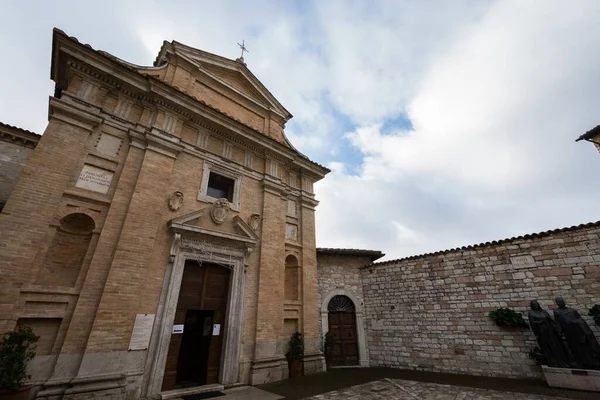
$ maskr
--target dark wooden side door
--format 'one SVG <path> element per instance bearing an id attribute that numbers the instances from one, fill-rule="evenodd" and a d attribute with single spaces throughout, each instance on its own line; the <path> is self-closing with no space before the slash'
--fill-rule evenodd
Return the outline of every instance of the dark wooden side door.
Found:
<path id="1" fill-rule="evenodd" d="M 358 348 L 355 311 L 329 311 L 328 316 L 328 326 L 329 330 L 333 335 L 333 345 L 331 362 L 332 366 L 339 366 L 358 365 Z"/>
<path id="2" fill-rule="evenodd" d="M 162 390 L 170 390 L 177 387 L 218 383 L 223 342 L 229 286 L 230 270 L 222 266 L 206 263 L 200 264 L 195 261 L 187 261 L 185 265 L 175 317 L 173 325 L 184 325 L 184 330 L 182 334 L 172 334 L 170 343 L 162 386 Z"/>

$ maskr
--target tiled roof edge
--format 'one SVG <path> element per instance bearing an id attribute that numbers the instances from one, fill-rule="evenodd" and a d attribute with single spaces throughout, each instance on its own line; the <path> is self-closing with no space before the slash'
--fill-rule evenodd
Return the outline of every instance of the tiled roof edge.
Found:
<path id="1" fill-rule="evenodd" d="M 600 221 L 577 225 L 534 233 L 488 242 L 448 249 L 434 252 L 411 256 L 370 264 L 361 268 L 374 267 L 388 265 L 404 261 L 413 260 L 460 251 L 471 250 L 503 244 L 516 240 L 540 238 L 558 233 L 562 233 L 587 228 L 600 227 Z"/>
<path id="2" fill-rule="evenodd" d="M 590 139 L 594 137 L 595 136 L 600 135 L 600 125 L 598 125 L 577 138 L 576 141 L 578 141 Z"/>
<path id="3" fill-rule="evenodd" d="M 19 127 L 4 123 L 0 121 L 0 127 L 3 127 L 13 129 L 26 134 L 34 135 L 39 138 L 41 135 L 36 133 Z"/>
<path id="4" fill-rule="evenodd" d="M 370 257 L 372 262 L 376 260 L 385 256 L 385 254 L 378 250 L 353 249 L 343 248 L 316 248 L 317 253 L 327 254 L 344 255 L 366 256 Z"/>

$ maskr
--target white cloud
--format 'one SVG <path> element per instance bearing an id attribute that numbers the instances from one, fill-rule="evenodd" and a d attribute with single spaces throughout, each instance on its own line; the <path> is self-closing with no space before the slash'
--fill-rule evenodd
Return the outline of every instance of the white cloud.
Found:
<path id="1" fill-rule="evenodd" d="M 343 243 L 346 232 L 361 231 L 366 233 L 359 239 L 348 237 L 351 246 L 370 247 L 385 250 L 390 256 L 402 256 L 594 220 L 600 216 L 593 199 L 600 193 L 594 169 L 599 167 L 600 156 L 574 140 L 579 134 L 598 123 L 597 110 L 600 104 L 599 54 L 590 50 L 600 45 L 600 29 L 596 24 L 600 11 L 598 3 L 589 2 L 576 8 L 553 2 L 504 2 L 496 2 L 479 21 L 463 32 L 464 36 L 436 54 L 406 106 L 415 131 L 382 134 L 380 122 L 364 124 L 346 137 L 366 155 L 359 177 L 353 177 L 352 186 L 382 197 L 350 196 L 343 200 L 343 210 L 361 210 L 387 216 L 387 221 L 380 216 L 378 230 L 390 231 L 389 227 L 396 227 L 399 231 L 386 237 L 373 236 L 360 223 L 346 224 L 343 230 L 328 230 L 329 237 L 319 236 L 325 245 Z M 340 187 L 349 184 L 345 176 L 335 176 L 318 186 L 322 204 L 342 201 L 339 197 Z M 319 227 L 332 225 L 332 221 L 343 217 L 340 211 L 335 215 L 327 210 L 319 214 Z"/>

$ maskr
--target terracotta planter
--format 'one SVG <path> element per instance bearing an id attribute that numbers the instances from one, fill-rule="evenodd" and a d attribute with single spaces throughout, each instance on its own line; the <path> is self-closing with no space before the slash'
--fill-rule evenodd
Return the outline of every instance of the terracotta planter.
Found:
<path id="1" fill-rule="evenodd" d="M 28 400 L 29 394 L 30 391 L 32 387 L 31 385 L 27 385 L 22 387 L 21 390 L 15 392 L 9 391 L 5 389 L 0 389 L 0 400 Z"/>
<path id="2" fill-rule="evenodd" d="M 303 374 L 303 361 L 301 360 L 293 359 L 288 361 L 289 373 L 289 377 L 292 378 L 301 377 Z"/>

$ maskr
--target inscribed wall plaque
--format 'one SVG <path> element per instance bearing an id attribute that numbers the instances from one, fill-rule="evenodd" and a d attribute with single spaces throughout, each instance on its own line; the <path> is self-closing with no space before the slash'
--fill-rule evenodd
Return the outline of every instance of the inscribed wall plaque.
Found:
<path id="1" fill-rule="evenodd" d="M 156 314 L 137 314 L 135 320 L 134 326 L 128 350 L 144 350 L 148 349 L 149 344 L 154 320 Z"/>
<path id="2" fill-rule="evenodd" d="M 81 188 L 105 194 L 108 192 L 114 173 L 91 165 L 85 164 L 82 169 L 75 186 Z"/>
<path id="3" fill-rule="evenodd" d="M 517 269 L 535 267 L 535 261 L 532 255 L 522 255 L 520 256 L 514 256 L 510 257 L 510 261 L 514 268 Z"/>

